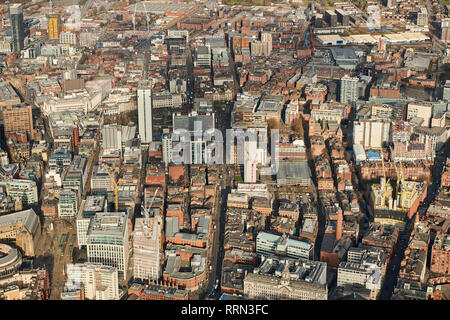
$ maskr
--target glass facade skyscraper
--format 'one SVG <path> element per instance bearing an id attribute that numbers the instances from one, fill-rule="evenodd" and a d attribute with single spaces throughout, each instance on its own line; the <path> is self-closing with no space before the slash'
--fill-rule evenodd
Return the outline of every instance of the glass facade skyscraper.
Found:
<path id="1" fill-rule="evenodd" d="M 23 10 L 21 4 L 13 4 L 10 8 L 10 22 L 12 33 L 12 44 L 13 52 L 20 52 L 24 47 L 24 39 L 25 35 L 24 35 Z"/>

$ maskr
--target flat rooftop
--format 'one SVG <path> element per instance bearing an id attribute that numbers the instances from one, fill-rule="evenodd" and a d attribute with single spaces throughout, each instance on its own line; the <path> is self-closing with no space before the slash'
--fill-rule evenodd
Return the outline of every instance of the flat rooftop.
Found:
<path id="1" fill-rule="evenodd" d="M 193 4 L 172 3 L 156 2 L 151 2 L 143 1 L 131 6 L 128 8 L 128 12 L 145 13 L 163 14 L 167 12 L 183 12 L 183 13 L 187 12 L 196 6 Z"/>
<path id="2" fill-rule="evenodd" d="M 300 160 L 298 161 L 285 161 L 279 162 L 279 169 L 277 177 L 279 179 L 310 179 L 309 169 L 307 161 Z"/>
<path id="3" fill-rule="evenodd" d="M 88 235 L 93 236 L 103 236 L 101 235 L 110 236 L 123 237 L 125 233 L 127 225 L 127 218 L 125 213 L 121 212 L 99 212 L 91 219 L 90 224 L 88 230 Z"/>

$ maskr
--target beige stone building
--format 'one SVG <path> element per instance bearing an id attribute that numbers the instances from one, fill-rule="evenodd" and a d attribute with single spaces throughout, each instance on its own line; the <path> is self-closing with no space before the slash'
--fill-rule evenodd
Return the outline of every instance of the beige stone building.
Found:
<path id="1" fill-rule="evenodd" d="M 7 240 L 12 240 L 16 242 L 17 247 L 21 248 L 25 256 L 35 256 L 35 249 L 41 234 L 41 227 L 39 219 L 33 209 L 30 209 L 1 216 L 0 217 L 0 240 L 4 239 Z"/>
<path id="2" fill-rule="evenodd" d="M 289 259 L 272 256 L 263 260 L 262 264 L 251 273 L 246 275 L 244 281 L 244 295 L 252 299 L 261 299 L 278 300 L 282 299 L 295 300 L 328 300 L 328 291 L 326 281 L 326 263 L 299 259 Z"/>

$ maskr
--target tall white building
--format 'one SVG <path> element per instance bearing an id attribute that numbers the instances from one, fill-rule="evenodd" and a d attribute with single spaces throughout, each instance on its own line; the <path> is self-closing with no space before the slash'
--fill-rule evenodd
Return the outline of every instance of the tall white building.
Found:
<path id="1" fill-rule="evenodd" d="M 211 65 L 211 50 L 209 46 L 200 46 L 195 49 L 194 56 L 194 67 L 210 67 Z"/>
<path id="2" fill-rule="evenodd" d="M 341 80 L 340 97 L 340 102 L 342 103 L 346 103 L 350 104 L 354 103 L 358 100 L 359 96 L 359 89 L 358 85 L 360 80 L 356 77 L 351 77 L 347 75 L 345 75 Z"/>
<path id="3" fill-rule="evenodd" d="M 256 172 L 258 161 L 257 142 L 256 140 L 254 141 L 245 141 L 244 146 L 244 182 L 249 183 L 255 183 L 256 181 Z"/>
<path id="4" fill-rule="evenodd" d="M 160 247 L 161 241 L 162 219 L 161 215 L 151 217 L 137 218 L 135 222 L 135 229 L 133 235 L 133 246 L 134 278 L 145 280 L 158 280 L 161 274 Z"/>
<path id="5" fill-rule="evenodd" d="M 390 128 L 390 122 L 379 120 L 368 120 L 364 119 L 354 123 L 353 134 L 353 140 L 354 144 L 358 144 L 362 145 L 366 149 L 381 149 L 384 142 L 389 142 Z"/>
<path id="6" fill-rule="evenodd" d="M 91 300 L 119 300 L 119 289 L 118 272 L 117 268 L 103 265 L 98 263 L 86 263 L 82 264 L 67 264 L 67 278 L 64 290 L 63 295 L 68 292 L 78 292 L 82 290 L 84 291 L 84 298 Z"/>
<path id="7" fill-rule="evenodd" d="M 61 44 L 67 44 L 76 45 L 78 41 L 76 33 L 72 32 L 61 32 L 59 36 L 59 40 Z"/>
<path id="8" fill-rule="evenodd" d="M 407 120 L 409 121 L 414 118 L 420 118 L 424 120 L 424 121 L 421 126 L 429 127 L 430 125 L 430 121 L 433 115 L 433 104 L 424 102 L 420 103 L 412 103 L 408 104 L 407 111 Z"/>
<path id="9" fill-rule="evenodd" d="M 443 18 L 441 22 L 441 40 L 447 43 L 448 42 L 450 41 L 450 18 Z"/>
<path id="10" fill-rule="evenodd" d="M 77 237 L 78 247 L 86 246 L 88 242 L 87 234 L 91 218 L 98 212 L 107 212 L 107 203 L 105 195 L 89 195 L 86 199 L 82 201 L 77 217 Z"/>
<path id="11" fill-rule="evenodd" d="M 128 225 L 128 219 L 126 214 L 122 212 L 100 212 L 91 218 L 87 234 L 87 256 L 89 262 L 99 263 L 117 268 L 120 276 L 126 279 L 127 275 L 129 252 Z"/>
<path id="12" fill-rule="evenodd" d="M 253 149 L 256 153 L 251 157 L 255 157 L 257 164 L 265 165 L 269 164 L 270 160 L 268 156 L 268 146 L 267 127 L 259 127 L 255 126 L 257 127 L 245 128 L 238 127 L 232 128 L 237 130 L 234 136 L 233 134 L 230 143 L 229 150 L 224 151 L 229 153 L 226 156 L 226 161 L 231 164 L 244 164 L 245 160 L 246 150 L 245 140 L 253 138 L 253 133 L 256 133 L 257 145 L 258 146 Z M 244 130 L 242 135 L 238 130 Z"/>
<path id="13" fill-rule="evenodd" d="M 152 83 L 149 79 L 148 81 L 141 81 L 138 88 L 137 92 L 138 108 L 138 126 L 140 138 L 142 143 L 148 143 L 152 142 L 153 137 L 152 124 Z"/>
<path id="14" fill-rule="evenodd" d="M 162 146 L 163 160 L 166 165 L 167 165 L 172 162 L 172 139 L 170 134 L 165 134 L 163 137 L 162 142 Z"/>
<path id="15" fill-rule="evenodd" d="M 187 137 L 183 135 L 179 136 L 180 141 L 189 145 L 189 158 L 184 160 L 190 161 L 191 164 L 199 164 L 206 163 L 210 160 L 207 145 L 207 141 L 204 137 L 204 132 L 211 132 L 210 130 L 215 128 L 215 118 L 214 113 L 210 113 L 202 115 L 198 115 L 195 111 L 188 115 L 173 114 L 173 129 L 175 133 L 180 129 L 189 133 L 190 133 L 189 141 L 185 141 Z M 179 142 L 175 142 L 171 147 L 175 148 Z"/>
<path id="16" fill-rule="evenodd" d="M 358 284 L 370 290 L 372 299 L 376 299 L 377 296 L 381 288 L 382 280 L 380 267 L 373 263 L 366 263 L 362 264 L 346 262 L 341 262 L 338 269 L 337 284 L 338 287 L 342 287 L 346 284 Z"/>
<path id="17" fill-rule="evenodd" d="M 449 135 L 449 131 L 444 126 L 443 128 L 439 127 L 427 128 L 429 127 L 415 127 L 413 132 L 418 136 L 418 142 L 425 144 L 425 152 L 428 159 L 432 159 L 436 156 L 436 151 L 439 151 L 444 145 L 447 140 Z"/>

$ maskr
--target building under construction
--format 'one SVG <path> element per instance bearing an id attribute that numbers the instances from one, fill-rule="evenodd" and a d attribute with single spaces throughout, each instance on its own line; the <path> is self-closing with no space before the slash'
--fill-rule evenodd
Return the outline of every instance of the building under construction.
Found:
<path id="1" fill-rule="evenodd" d="M 385 178 L 381 178 L 381 183 L 372 185 L 370 194 L 369 205 L 371 213 L 374 216 L 375 222 L 379 222 L 383 224 L 389 224 L 398 225 L 401 229 L 407 220 L 412 218 L 417 211 L 419 204 L 424 201 L 427 191 L 427 184 L 424 182 L 406 181 L 398 179 L 395 187 L 391 185 L 390 180 L 385 181 Z"/>

